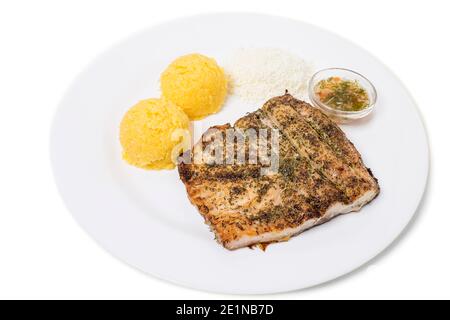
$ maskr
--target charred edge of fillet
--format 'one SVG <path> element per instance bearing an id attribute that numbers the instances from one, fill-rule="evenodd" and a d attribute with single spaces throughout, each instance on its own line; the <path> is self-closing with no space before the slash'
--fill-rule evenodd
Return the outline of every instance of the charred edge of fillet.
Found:
<path id="1" fill-rule="evenodd" d="M 374 178 L 378 183 L 378 180 L 374 175 L 371 169 L 371 168 L 366 167 L 366 169 L 372 178 Z"/>
<path id="2" fill-rule="evenodd" d="M 189 182 L 193 175 L 193 173 L 189 165 L 186 164 L 182 162 L 178 164 L 178 172 L 180 177 L 183 182 L 184 183 L 185 183 Z"/>
<path id="3" fill-rule="evenodd" d="M 375 177 L 371 169 L 372 168 L 366 167 L 365 167 L 368 172 L 373 179 L 374 179 L 377 189 L 375 197 L 372 199 L 375 199 L 380 194 L 381 190 L 380 185 L 379 187 L 379 182 L 378 178 Z"/>

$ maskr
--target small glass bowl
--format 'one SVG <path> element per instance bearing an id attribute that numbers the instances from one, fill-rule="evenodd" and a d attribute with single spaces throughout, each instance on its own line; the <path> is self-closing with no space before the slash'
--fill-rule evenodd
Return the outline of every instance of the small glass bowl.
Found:
<path id="1" fill-rule="evenodd" d="M 308 91 L 310 100 L 314 106 L 321 110 L 334 120 L 341 123 L 345 123 L 368 116 L 373 111 L 377 98 L 377 91 L 370 81 L 362 75 L 352 70 L 341 68 L 328 68 L 317 72 L 313 75 L 309 83 Z M 343 79 L 352 81 L 355 80 L 367 91 L 369 99 L 369 105 L 364 109 L 357 111 L 344 111 L 335 109 L 321 102 L 315 93 L 315 88 L 318 82 L 327 79 L 331 77 L 339 77 Z"/>

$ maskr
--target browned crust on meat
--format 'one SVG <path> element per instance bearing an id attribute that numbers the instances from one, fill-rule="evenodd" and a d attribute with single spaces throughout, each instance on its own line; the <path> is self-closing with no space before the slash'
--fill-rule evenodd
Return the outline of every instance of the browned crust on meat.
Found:
<path id="1" fill-rule="evenodd" d="M 195 205 L 215 234 L 218 241 L 228 248 L 230 243 L 245 237 L 256 237 L 263 234 L 277 232 L 301 226 L 308 220 L 314 219 L 322 223 L 327 211 L 336 204 L 349 205 L 368 192 L 374 192 L 374 198 L 379 192 L 379 186 L 371 171 L 364 166 L 360 154 L 338 126 L 319 110 L 287 94 L 269 100 L 262 108 L 241 118 L 234 124 L 234 128 L 268 128 L 275 127 L 281 131 L 279 173 L 265 177 L 260 175 L 261 164 L 248 165 L 226 165 L 188 164 L 181 162 L 178 167 L 180 177 L 185 185 L 190 201 Z M 232 126 L 228 125 L 212 127 L 217 130 L 223 131 Z M 280 237 L 277 241 L 288 240 Z"/>

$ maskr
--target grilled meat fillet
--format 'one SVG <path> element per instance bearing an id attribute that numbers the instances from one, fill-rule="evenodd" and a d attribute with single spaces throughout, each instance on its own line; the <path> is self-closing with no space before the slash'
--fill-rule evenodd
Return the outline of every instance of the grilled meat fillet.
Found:
<path id="1" fill-rule="evenodd" d="M 180 177 L 186 187 L 190 201 L 195 205 L 215 234 L 218 241 L 226 248 L 231 249 L 286 240 L 312 227 L 323 223 L 338 215 L 358 210 L 375 198 L 380 192 L 378 183 L 369 169 L 365 167 L 359 153 L 338 126 L 319 110 L 286 94 L 271 99 L 260 109 L 241 118 L 233 126 L 227 125 L 214 127 L 205 133 L 202 140 L 208 140 L 208 135 L 224 132 L 230 128 L 245 130 L 250 129 L 276 129 L 279 133 L 279 142 L 277 148 L 269 143 L 269 149 L 279 155 L 278 170 L 269 174 L 261 175 L 261 169 L 264 165 L 258 161 L 252 164 L 210 164 L 206 154 L 200 162 L 190 163 L 194 156 L 194 151 L 185 154 L 178 167 Z M 246 141 L 245 148 L 247 158 L 252 149 L 251 142 Z M 197 150 L 204 152 L 203 145 L 197 145 Z"/>

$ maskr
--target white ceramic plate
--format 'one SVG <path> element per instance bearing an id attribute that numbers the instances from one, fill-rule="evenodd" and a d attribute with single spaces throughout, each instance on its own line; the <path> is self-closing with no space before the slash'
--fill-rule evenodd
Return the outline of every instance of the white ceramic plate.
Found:
<path id="1" fill-rule="evenodd" d="M 297 21 L 276 17 L 251 14 L 214 14 L 185 18 L 160 25 L 130 37 L 104 53 L 79 75 L 63 99 L 55 118 L 51 138 L 51 155 L 56 182 L 68 208 L 86 231 L 107 250 L 120 259 L 147 273 L 178 284 L 209 291 L 229 293 L 274 293 L 304 288 L 328 281 L 354 270 L 373 258 L 393 242 L 414 215 L 425 188 L 429 165 L 426 134 L 413 100 L 398 79 L 381 63 L 361 48 L 329 32 Z M 345 132 L 361 153 L 366 165 L 372 169 L 381 186 L 381 195 L 359 213 L 342 216 L 302 234 L 285 243 L 270 245 L 267 251 L 244 249 L 230 252 L 218 245 L 197 211 L 189 202 L 176 170 L 159 172 L 145 171 L 129 166 L 122 161 L 118 135 L 118 126 L 125 111 L 140 99 L 159 96 L 158 77 L 166 65 L 179 55 L 198 52 L 214 57 L 220 64 L 239 47 L 274 47 L 288 50 L 314 63 L 317 69 L 328 67 L 343 67 L 355 70 L 367 76 L 375 85 L 379 94 L 378 105 L 370 118 L 355 124 L 342 126 Z M 231 122 L 260 106 L 242 103 L 237 97 L 231 97 L 221 112 L 195 124 L 206 129 L 209 125 Z"/>

